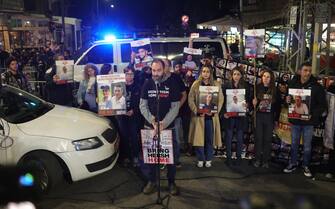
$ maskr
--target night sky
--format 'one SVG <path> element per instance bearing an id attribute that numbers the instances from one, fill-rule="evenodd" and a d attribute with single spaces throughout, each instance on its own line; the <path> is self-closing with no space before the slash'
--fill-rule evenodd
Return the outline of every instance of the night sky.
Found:
<path id="1" fill-rule="evenodd" d="M 186 14 L 190 16 L 190 26 L 195 27 L 196 24 L 202 22 L 225 16 L 227 14 L 234 14 L 234 8 L 237 9 L 238 0 L 207 0 L 203 1 L 193 0 L 115 0 L 99 0 L 100 5 L 99 10 L 99 17 L 96 16 L 96 0 L 83 1 L 81 0 L 71 0 L 67 2 L 67 16 L 75 17 L 83 19 L 85 25 L 91 25 L 101 27 L 110 27 L 122 30 L 132 30 L 153 29 L 168 30 L 172 28 L 179 27 L 181 23 L 180 19 L 183 14 Z M 109 7 L 112 4 L 116 6 L 113 8 Z"/>

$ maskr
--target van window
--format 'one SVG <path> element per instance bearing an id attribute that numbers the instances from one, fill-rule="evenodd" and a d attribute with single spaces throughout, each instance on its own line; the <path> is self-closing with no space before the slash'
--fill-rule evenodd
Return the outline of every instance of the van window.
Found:
<path id="1" fill-rule="evenodd" d="M 88 63 L 100 64 L 109 63 L 113 63 L 113 45 L 111 44 L 105 44 L 101 45 L 98 45 L 94 47 L 80 60 L 79 65 L 84 65 Z"/>
<path id="2" fill-rule="evenodd" d="M 168 58 L 172 61 L 182 61 L 183 59 L 183 53 L 184 47 L 188 47 L 188 42 L 172 42 L 167 44 L 167 48 Z"/>
<path id="3" fill-rule="evenodd" d="M 131 47 L 130 43 L 123 43 L 125 44 L 121 44 L 121 59 L 122 63 L 125 63 L 130 62 L 131 58 Z"/>
<path id="4" fill-rule="evenodd" d="M 152 51 L 153 56 L 159 58 L 167 58 L 167 53 L 164 46 L 166 44 L 164 43 L 151 43 Z"/>
<path id="5" fill-rule="evenodd" d="M 220 42 L 194 42 L 193 44 L 193 48 L 201 49 L 203 52 L 204 53 L 210 53 L 215 57 L 219 58 L 223 58 L 223 51 L 222 47 L 223 47 Z"/>

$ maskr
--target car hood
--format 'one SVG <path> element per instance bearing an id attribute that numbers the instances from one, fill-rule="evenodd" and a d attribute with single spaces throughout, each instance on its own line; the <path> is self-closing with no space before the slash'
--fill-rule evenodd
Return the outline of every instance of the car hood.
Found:
<path id="1" fill-rule="evenodd" d="M 53 109 L 48 112 L 40 117 L 28 122 L 17 125 L 20 130 L 29 135 L 43 136 L 61 138 L 66 139 L 75 140 L 92 137 L 99 135 L 110 126 L 108 120 L 93 113 L 84 110 L 56 105 Z"/>

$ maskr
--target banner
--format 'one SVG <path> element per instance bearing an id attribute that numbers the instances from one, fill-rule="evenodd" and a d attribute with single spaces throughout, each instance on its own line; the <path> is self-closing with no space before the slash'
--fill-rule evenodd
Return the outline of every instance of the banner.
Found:
<path id="1" fill-rule="evenodd" d="M 199 103 L 198 105 L 199 109 L 199 113 L 217 113 L 218 111 L 218 103 L 219 87 L 217 86 L 200 86 L 199 89 Z"/>
<path id="2" fill-rule="evenodd" d="M 98 114 L 104 116 L 117 115 L 126 114 L 126 95 L 125 76 L 124 72 L 119 74 L 97 75 L 98 94 Z"/>
<path id="3" fill-rule="evenodd" d="M 290 104 L 289 106 L 288 117 L 294 119 L 309 119 L 310 117 L 310 105 L 311 93 L 311 89 L 289 89 L 289 95 L 291 98 Z"/>
<path id="4" fill-rule="evenodd" d="M 165 130 L 161 131 L 160 138 L 160 146 L 158 150 L 158 140 L 157 136 L 154 136 L 154 130 L 148 129 L 142 129 L 141 132 L 142 148 L 144 163 L 149 164 L 158 164 L 158 156 L 159 158 L 160 164 L 174 164 L 173 148 L 172 131 L 170 130 Z"/>
<path id="5" fill-rule="evenodd" d="M 151 66 L 151 64 L 153 60 L 152 50 L 151 46 L 150 39 L 141 39 L 143 40 L 132 41 L 131 44 L 132 54 L 134 57 L 134 66 L 135 70 L 143 70 L 141 69 L 147 66 Z"/>
<path id="6" fill-rule="evenodd" d="M 245 116 L 247 111 L 247 104 L 245 99 L 245 95 L 246 93 L 245 89 L 227 89 L 226 92 L 226 96 L 227 100 L 226 105 L 227 114 L 231 117 L 241 116 Z"/>
<path id="7" fill-rule="evenodd" d="M 271 112 L 272 100 L 272 95 L 268 94 L 264 94 L 262 99 L 261 99 L 259 103 L 258 110 L 260 112 L 265 112 L 269 113 Z"/>
<path id="8" fill-rule="evenodd" d="M 59 80 L 55 83 L 58 84 L 64 84 L 73 81 L 74 67 L 74 60 L 59 60 L 57 61 L 56 62 L 56 76 L 57 76 Z"/>
<path id="9" fill-rule="evenodd" d="M 254 30 L 246 30 L 244 31 L 245 39 L 245 54 L 246 58 L 264 58 L 265 54 L 265 29 L 256 29 Z"/>

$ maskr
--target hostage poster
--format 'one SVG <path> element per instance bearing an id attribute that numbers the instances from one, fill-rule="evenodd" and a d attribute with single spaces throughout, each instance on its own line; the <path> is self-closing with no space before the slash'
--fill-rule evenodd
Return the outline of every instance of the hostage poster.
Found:
<path id="1" fill-rule="evenodd" d="M 58 84 L 64 84 L 69 82 L 73 80 L 74 68 L 74 60 L 60 60 L 56 61 L 56 75 L 58 79 L 59 80 L 55 83 Z"/>
<path id="2" fill-rule="evenodd" d="M 142 129 L 141 132 L 142 148 L 144 163 L 149 164 L 158 164 L 158 156 L 160 164 L 173 164 L 174 162 L 173 150 L 172 131 L 170 130 L 165 130 L 161 131 L 160 138 L 160 146 L 158 150 L 158 140 L 157 136 L 154 136 L 154 130 L 150 129 Z"/>
<path id="3" fill-rule="evenodd" d="M 218 103 L 219 87 L 217 86 L 200 86 L 199 89 L 199 102 L 198 106 L 199 110 L 198 109 L 199 113 L 217 113 L 218 111 Z"/>
<path id="4" fill-rule="evenodd" d="M 310 117 L 310 106 L 311 90 L 309 89 L 289 89 L 290 104 L 289 105 L 288 117 L 294 119 L 309 119 Z"/>
<path id="5" fill-rule="evenodd" d="M 193 75 L 197 77 L 198 75 L 199 68 L 200 64 L 200 59 L 202 54 L 202 50 L 200 49 L 189 48 L 185 47 L 183 53 L 183 58 L 184 60 L 183 65 L 183 69 L 185 69 L 187 73 L 187 71 L 191 71 Z"/>
<path id="6" fill-rule="evenodd" d="M 227 105 L 226 107 L 227 113 L 230 117 L 243 116 L 245 116 L 247 111 L 247 106 L 245 98 L 245 89 L 227 89 L 226 91 Z"/>
<path id="7" fill-rule="evenodd" d="M 124 72 L 119 74 L 97 75 L 98 99 L 98 114 L 104 116 L 117 115 L 126 114 L 126 95 L 125 76 Z"/>
<path id="8" fill-rule="evenodd" d="M 246 58 L 264 58 L 265 54 L 265 29 L 255 29 L 253 30 L 245 30 L 244 34 L 245 36 L 245 54 Z"/>
<path id="9" fill-rule="evenodd" d="M 131 42 L 132 56 L 134 64 L 134 69 L 137 70 L 141 70 L 145 67 L 147 66 L 151 66 L 151 64 L 153 60 L 152 50 L 151 46 L 150 39 L 141 39 L 143 40 L 139 40 L 133 41 Z"/>

